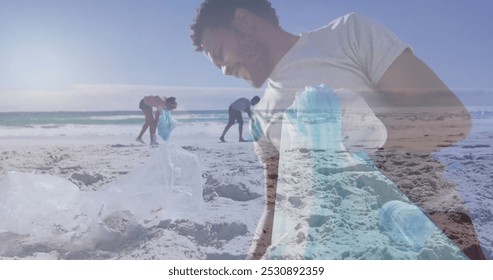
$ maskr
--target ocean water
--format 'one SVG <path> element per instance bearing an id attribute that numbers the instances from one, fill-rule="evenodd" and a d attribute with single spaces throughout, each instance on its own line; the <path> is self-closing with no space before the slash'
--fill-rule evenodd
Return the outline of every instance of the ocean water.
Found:
<path id="1" fill-rule="evenodd" d="M 0 138 L 23 137 L 45 137 L 68 136 L 121 136 L 132 135 L 139 132 L 137 132 L 144 122 L 144 117 L 141 111 L 101 111 L 97 112 L 0 112 Z M 201 111 L 174 111 L 173 115 L 181 127 L 196 130 L 203 130 L 208 127 L 213 126 L 223 127 L 227 121 L 228 115 L 227 110 L 205 110 Z M 493 120 L 493 106 L 467 105 L 474 123 L 479 124 L 483 126 Z M 248 121 L 245 115 L 243 120 Z"/>
<path id="2" fill-rule="evenodd" d="M 0 112 L 0 138 L 12 138 L 27 137 L 31 138 L 40 137 L 57 137 L 61 136 L 74 137 L 89 136 L 96 137 L 137 135 L 144 122 L 144 116 L 141 111 L 100 111 L 98 112 Z M 206 128 L 223 126 L 227 122 L 228 114 L 226 110 L 222 111 L 210 111 L 176 111 L 172 113 L 174 117 L 182 128 L 197 132 L 197 130 L 208 130 Z"/>

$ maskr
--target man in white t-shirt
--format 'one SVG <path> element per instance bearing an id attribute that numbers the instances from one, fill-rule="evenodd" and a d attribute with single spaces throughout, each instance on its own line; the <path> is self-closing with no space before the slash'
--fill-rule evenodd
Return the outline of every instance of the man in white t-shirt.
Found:
<path id="1" fill-rule="evenodd" d="M 315 31 L 298 35 L 291 34 L 280 27 L 275 10 L 267 0 L 206 0 L 202 4 L 191 27 L 193 43 L 197 51 L 201 51 L 226 75 L 232 75 L 246 81 L 257 89 L 267 82 L 267 90 L 253 111 L 260 131 L 255 143 L 255 149 L 265 168 L 265 180 L 267 205 L 258 228 L 258 238 L 249 258 L 261 258 L 271 242 L 281 141 L 282 114 L 293 102 L 298 94 L 308 86 L 328 85 L 340 97 L 342 113 L 342 131 L 345 149 L 353 152 L 362 151 L 370 153 L 380 149 L 422 153 L 428 153 L 461 140 L 468 135 L 471 125 L 469 115 L 460 101 L 429 67 L 417 58 L 409 46 L 401 42 L 395 35 L 379 24 L 359 14 L 348 14 Z M 415 119 L 410 129 L 409 120 L 398 115 L 406 112 L 446 114 L 451 118 Z M 482 258 L 469 253 L 471 258 Z M 363 118 L 354 118 L 358 114 Z"/>

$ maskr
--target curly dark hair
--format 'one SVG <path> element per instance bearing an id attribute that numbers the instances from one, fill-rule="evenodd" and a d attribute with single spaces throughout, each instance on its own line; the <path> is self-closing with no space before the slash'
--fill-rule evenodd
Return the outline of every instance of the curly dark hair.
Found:
<path id="1" fill-rule="evenodd" d="M 177 105 L 176 98 L 171 96 L 171 97 L 166 98 L 166 102 L 173 105 Z"/>
<path id="2" fill-rule="evenodd" d="M 234 16 L 236 9 L 241 8 L 245 9 L 261 17 L 276 26 L 279 26 L 278 18 L 275 9 L 272 7 L 270 2 L 266 0 L 205 0 L 197 10 L 194 21 L 191 26 L 192 33 L 191 37 L 196 51 L 202 51 L 202 36 L 205 28 L 210 27 L 212 28 L 225 27 L 229 26 Z"/>

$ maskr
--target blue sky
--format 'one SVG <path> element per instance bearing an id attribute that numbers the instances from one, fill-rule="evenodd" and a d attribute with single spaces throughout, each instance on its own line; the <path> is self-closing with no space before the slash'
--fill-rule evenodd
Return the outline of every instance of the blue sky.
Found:
<path id="1" fill-rule="evenodd" d="M 262 91 L 251 89 L 246 82 L 223 76 L 202 54 L 194 52 L 189 37 L 189 26 L 202 0 L 0 0 L 0 111 L 65 110 L 138 110 L 138 102 L 142 96 L 151 94 L 174 95 L 178 98 L 181 109 L 225 109 L 236 97 L 261 95 Z M 367 15 L 384 24 L 413 47 L 417 56 L 426 62 L 453 89 L 478 89 L 489 92 L 493 87 L 493 39 L 491 35 L 493 2 L 488 0 L 345 0 L 272 0 L 284 29 L 293 33 L 307 32 L 326 24 L 338 16 L 354 11 Z"/>

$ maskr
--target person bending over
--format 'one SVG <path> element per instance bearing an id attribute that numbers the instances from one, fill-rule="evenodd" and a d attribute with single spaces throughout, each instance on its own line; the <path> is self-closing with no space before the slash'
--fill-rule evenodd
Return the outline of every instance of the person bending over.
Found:
<path id="1" fill-rule="evenodd" d="M 156 137 L 156 130 L 160 115 L 162 110 L 165 108 L 170 111 L 176 109 L 177 105 L 175 97 L 155 96 L 146 96 L 140 101 L 139 106 L 145 116 L 145 121 L 139 134 L 135 140 L 143 144 L 146 144 L 142 139 L 142 137 L 149 127 L 150 129 L 150 145 L 154 146 L 158 144 Z M 155 113 L 153 116 L 153 108 L 157 108 Z"/>
<path id="2" fill-rule="evenodd" d="M 369 153 L 380 150 L 430 155 L 433 151 L 464 139 L 472 128 L 469 113 L 457 97 L 428 66 L 415 56 L 411 47 L 400 41 L 398 37 L 380 24 L 364 16 L 354 13 L 345 15 L 314 31 L 296 35 L 281 29 L 275 9 L 268 0 L 204 0 L 191 26 L 192 32 L 191 38 L 197 51 L 203 52 L 208 59 L 226 75 L 232 75 L 246 81 L 255 88 L 259 88 L 267 81 L 265 93 L 253 111 L 253 118 L 259 120 L 262 135 L 254 144 L 256 152 L 264 165 L 266 196 L 266 205 L 249 258 L 261 258 L 271 244 L 275 212 L 282 120 L 279 116 L 292 104 L 298 93 L 303 91 L 306 86 L 318 86 L 323 83 L 338 92 L 342 101 L 353 100 L 355 104 L 346 104 L 347 110 L 342 116 L 351 117 L 351 110 L 364 109 L 368 114 L 355 111 L 353 116 L 359 115 L 371 121 L 368 127 L 355 120 L 343 119 L 342 132 L 345 145 L 351 153 L 361 149 Z M 453 232 L 445 232 L 470 258 L 483 259 L 472 223 L 450 225 L 432 217 L 433 221 L 442 229 L 453 226 Z M 434 114 L 432 118 L 414 118 L 411 126 L 405 112 L 410 112 L 416 116 Z M 431 209 L 426 209 L 431 216 Z"/>
<path id="3" fill-rule="evenodd" d="M 224 137 L 230 128 L 234 125 L 235 121 L 239 124 L 239 142 L 247 142 L 242 138 L 243 128 L 243 122 L 242 111 L 246 112 L 251 119 L 251 106 L 255 106 L 259 101 L 260 99 L 257 95 L 250 100 L 246 98 L 240 98 L 235 101 L 229 106 L 228 113 L 229 116 L 227 125 L 226 125 L 220 138 L 221 142 L 226 142 Z"/>

